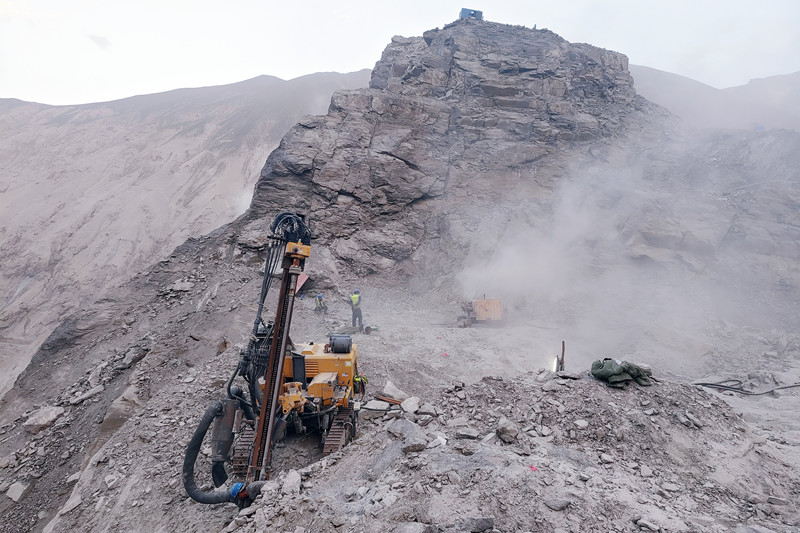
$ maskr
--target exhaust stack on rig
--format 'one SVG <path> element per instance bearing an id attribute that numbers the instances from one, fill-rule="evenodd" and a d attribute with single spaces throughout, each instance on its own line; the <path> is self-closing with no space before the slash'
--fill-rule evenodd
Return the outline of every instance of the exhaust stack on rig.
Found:
<path id="1" fill-rule="evenodd" d="M 338 451 L 355 436 L 358 404 L 353 398 L 364 390 L 358 372 L 357 347 L 348 336 L 331 336 L 327 344 L 293 344 L 289 335 L 298 279 L 310 254 L 310 234 L 303 216 L 289 212 L 280 214 L 273 220 L 258 309 L 247 347 L 243 350 L 237 367 L 227 382 L 225 399 L 212 401 L 187 447 L 183 471 L 184 486 L 190 497 L 201 503 L 234 502 L 244 508 L 253 501 L 270 475 L 272 446 L 289 430 L 299 433 L 319 431 L 326 454 Z M 204 492 L 195 485 L 194 468 L 201 445 L 210 426 L 211 430 L 212 465 L 211 472 L 214 485 L 219 488 L 232 476 L 237 481 L 228 489 Z M 265 322 L 262 317 L 273 274 L 280 264 L 282 273 L 274 321 Z M 238 376 L 245 380 L 246 389 L 233 384 Z"/>

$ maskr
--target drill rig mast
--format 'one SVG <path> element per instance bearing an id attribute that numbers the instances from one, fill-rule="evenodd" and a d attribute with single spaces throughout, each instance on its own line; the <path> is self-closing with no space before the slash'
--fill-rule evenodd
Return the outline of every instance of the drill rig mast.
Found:
<path id="1" fill-rule="evenodd" d="M 273 235 L 279 227 L 283 230 L 281 242 L 286 242 L 282 260 L 283 275 L 268 355 L 262 399 L 253 451 L 246 478 L 248 482 L 269 478 L 270 455 L 275 431 L 275 418 L 280 389 L 278 380 L 282 375 L 287 347 L 290 343 L 289 332 L 293 311 L 298 276 L 303 271 L 305 260 L 310 254 L 310 234 L 302 220 L 291 214 L 285 213 L 278 216 L 272 225 Z M 256 319 L 253 336 L 257 337 L 258 330 L 263 322 L 259 314 Z M 261 289 L 265 299 L 269 284 L 267 279 L 272 273 L 265 272 L 265 289 Z M 263 310 L 263 297 L 259 304 L 259 309 Z M 285 427 L 285 421 L 281 428 Z"/>

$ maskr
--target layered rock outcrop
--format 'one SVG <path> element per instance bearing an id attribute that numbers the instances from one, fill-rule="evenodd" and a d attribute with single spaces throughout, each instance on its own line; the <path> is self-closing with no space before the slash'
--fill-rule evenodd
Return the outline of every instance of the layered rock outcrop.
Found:
<path id="1" fill-rule="evenodd" d="M 546 170 L 555 161 L 563 161 L 563 151 L 569 146 L 601 142 L 624 134 L 627 119 L 659 111 L 635 94 L 625 55 L 586 45 L 573 45 L 551 32 L 476 21 L 460 21 L 416 38 L 395 37 L 374 69 L 369 90 L 343 91 L 334 95 L 328 115 L 304 120 L 290 131 L 263 169 L 247 219 L 256 221 L 282 205 L 309 214 L 317 238 L 330 248 L 335 258 L 359 275 L 392 270 L 408 259 L 420 267 L 419 247 L 433 239 L 449 238 L 455 241 L 444 253 L 462 256 L 457 247 L 468 245 L 460 238 L 478 229 L 492 207 L 510 200 L 518 202 L 549 188 L 553 173 Z"/>

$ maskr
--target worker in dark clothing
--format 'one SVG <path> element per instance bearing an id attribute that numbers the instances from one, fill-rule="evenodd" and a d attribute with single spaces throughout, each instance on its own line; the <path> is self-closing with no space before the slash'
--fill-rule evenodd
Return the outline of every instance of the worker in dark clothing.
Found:
<path id="1" fill-rule="evenodd" d="M 323 299 L 323 294 L 318 294 L 315 300 L 314 312 L 319 313 L 326 313 L 328 308 L 326 304 Z"/>
<path id="2" fill-rule="evenodd" d="M 362 312 L 360 307 L 361 301 L 361 297 L 359 289 L 355 289 L 352 296 L 350 298 L 350 303 L 352 311 L 352 327 L 356 327 L 356 322 L 358 322 L 359 331 L 363 331 L 363 319 Z"/>

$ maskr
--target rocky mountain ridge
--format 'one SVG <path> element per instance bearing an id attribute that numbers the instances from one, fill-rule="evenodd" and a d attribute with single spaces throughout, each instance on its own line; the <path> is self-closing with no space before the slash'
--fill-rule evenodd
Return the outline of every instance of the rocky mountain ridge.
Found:
<path id="1" fill-rule="evenodd" d="M 307 120 L 292 129 L 264 167 L 250 209 L 242 221 L 258 220 L 281 203 L 301 212 L 313 213 L 317 239 L 332 250 L 335 258 L 359 275 L 385 271 L 406 263 L 418 269 L 422 261 L 415 259 L 430 252 L 425 243 L 433 239 L 457 241 L 445 253 L 469 246 L 460 237 L 473 233 L 485 218 L 485 213 L 517 196 L 518 188 L 547 194 L 554 176 L 567 170 L 547 165 L 564 165 L 559 154 L 585 141 L 587 149 L 621 134 L 629 117 L 645 120 L 662 112 L 635 94 L 625 56 L 586 45 L 572 45 L 551 32 L 461 21 L 416 39 L 395 38 L 374 70 L 370 90 L 337 93 L 328 115 Z M 341 268 L 325 263 L 325 267 L 337 275 Z M 501 234 L 501 226 L 490 229 Z"/>

